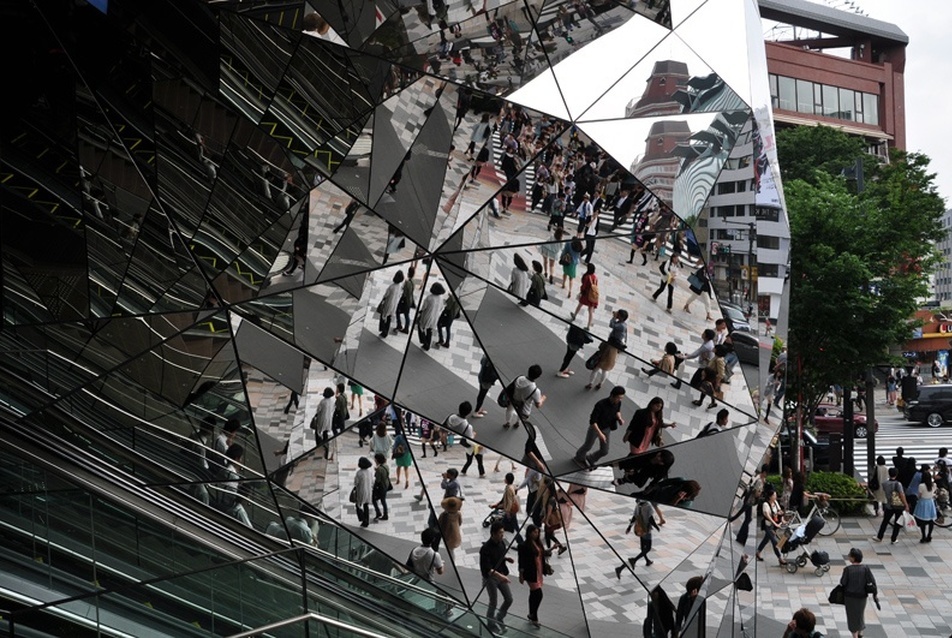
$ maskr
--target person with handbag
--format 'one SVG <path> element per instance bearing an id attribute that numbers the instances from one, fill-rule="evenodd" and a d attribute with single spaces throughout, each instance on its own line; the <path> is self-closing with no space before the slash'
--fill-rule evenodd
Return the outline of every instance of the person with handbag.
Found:
<path id="1" fill-rule="evenodd" d="M 711 308 L 711 302 L 713 298 L 713 294 L 707 270 L 707 266 L 702 264 L 699 268 L 692 273 L 688 278 L 688 282 L 691 294 L 682 309 L 690 315 L 690 307 L 695 299 L 700 299 L 705 309 L 707 321 L 712 321 Z"/>
<path id="2" fill-rule="evenodd" d="M 636 455 L 646 452 L 650 446 L 660 447 L 662 443 L 661 438 L 661 432 L 664 428 L 677 427 L 675 423 L 665 423 L 663 417 L 664 400 L 660 397 L 654 397 L 649 402 L 647 406 L 635 412 L 624 435 L 623 441 L 629 443 L 629 454 Z"/>
<path id="3" fill-rule="evenodd" d="M 543 487 L 540 488 L 541 509 L 545 543 L 547 549 L 554 543 L 557 548 L 557 555 L 561 556 L 568 548 L 558 538 L 556 533 L 563 528 L 563 523 L 556 485 L 552 479 L 544 479 Z"/>
<path id="4" fill-rule="evenodd" d="M 354 484 L 351 494 L 351 501 L 355 506 L 357 514 L 361 527 L 369 527 L 369 508 L 372 498 L 374 479 L 373 465 L 367 457 L 360 457 L 358 464 L 358 469 L 355 475 Z"/>
<path id="5" fill-rule="evenodd" d="M 507 395 L 509 400 L 506 406 L 506 418 L 503 427 L 508 429 L 519 423 L 520 417 L 524 420 L 529 418 L 533 407 L 542 408 L 546 397 L 537 386 L 536 381 L 542 374 L 542 368 L 537 364 L 530 366 L 525 376 L 520 375 L 508 386 L 501 391 Z"/>
<path id="6" fill-rule="evenodd" d="M 561 288 L 565 289 L 566 280 L 568 280 L 568 288 L 566 298 L 571 298 L 574 279 L 577 277 L 577 269 L 583 249 L 583 245 L 580 239 L 574 238 L 569 240 L 564 244 L 559 261 L 563 272 Z"/>
<path id="7" fill-rule="evenodd" d="M 528 609 L 528 618 L 535 628 L 541 627 L 537 613 L 543 597 L 542 589 L 544 576 L 553 573 L 546 559 L 552 552 L 544 548 L 540 539 L 540 528 L 533 524 L 529 524 L 526 529 L 526 540 L 519 546 L 518 553 L 519 584 L 527 584 L 529 588 Z"/>
<path id="8" fill-rule="evenodd" d="M 609 324 L 611 330 L 607 341 L 601 345 L 597 353 L 586 362 L 586 367 L 592 370 L 589 381 L 585 387 L 586 391 L 593 388 L 599 390 L 608 372 L 614 368 L 619 352 L 627 348 L 628 319 L 629 315 L 625 309 L 616 309 L 612 314 Z M 590 363 L 594 357 L 594 364 Z"/>
<path id="9" fill-rule="evenodd" d="M 756 558 L 759 562 L 764 560 L 761 554 L 763 548 L 770 542 L 780 566 L 788 564 L 782 557 L 778 544 L 777 532 L 783 523 L 783 512 L 777 501 L 777 494 L 772 485 L 767 484 L 764 489 L 766 498 L 762 506 L 762 527 L 764 535 L 756 551 Z"/>
<path id="10" fill-rule="evenodd" d="M 891 536 L 891 543 L 896 544 L 899 532 L 902 527 L 901 520 L 903 513 L 908 511 L 908 505 L 902 484 L 897 480 L 898 472 L 894 466 L 888 469 L 888 480 L 881 484 L 885 497 L 884 515 L 878 533 L 872 540 L 881 542 L 891 519 L 893 520 L 893 528 Z"/>
<path id="11" fill-rule="evenodd" d="M 404 272 L 400 269 L 394 274 L 392 282 L 387 288 L 383 298 L 377 307 L 377 311 L 380 316 L 379 323 L 379 334 L 382 339 L 386 339 L 390 333 L 391 323 L 394 317 L 397 313 L 397 308 L 400 300 L 403 295 Z"/>
<path id="12" fill-rule="evenodd" d="M 633 530 L 639 538 L 640 551 L 638 555 L 631 557 L 627 561 L 633 571 L 641 558 L 645 558 L 645 564 L 650 567 L 654 562 L 647 557 L 652 547 L 652 527 L 660 532 L 660 525 L 665 525 L 665 520 L 660 510 L 648 500 L 639 500 L 635 507 L 634 511 L 625 532 L 627 534 Z M 620 575 L 626 565 L 622 562 L 622 565 L 615 568 L 616 578 L 620 579 Z"/>
<path id="13" fill-rule="evenodd" d="M 878 605 L 877 595 L 878 590 L 874 575 L 867 565 L 862 564 L 863 556 L 862 551 L 857 548 L 852 548 L 848 554 L 849 565 L 845 567 L 839 583 L 842 588 L 848 628 L 853 638 L 860 638 L 865 628 L 864 616 L 868 595 L 872 594 Z"/>
<path id="14" fill-rule="evenodd" d="M 385 521 L 389 520 L 389 512 L 387 500 L 387 492 L 392 489 L 389 467 L 387 463 L 387 457 L 381 453 L 375 453 L 374 456 L 375 467 L 374 472 L 374 481 L 372 489 L 372 502 L 375 512 L 374 522 L 381 520 Z"/>
<path id="15" fill-rule="evenodd" d="M 570 316 L 570 318 L 573 322 L 583 307 L 588 308 L 588 320 L 586 328 L 590 330 L 594 319 L 594 310 L 597 309 L 599 301 L 599 292 L 598 279 L 595 271 L 596 269 L 594 264 L 588 263 L 586 267 L 586 273 L 582 276 L 577 306 Z"/>
<path id="16" fill-rule="evenodd" d="M 520 510 L 520 504 L 516 488 L 514 485 L 515 478 L 514 473 L 510 472 L 505 475 L 505 484 L 503 496 L 499 502 L 492 506 L 495 509 L 501 509 L 503 513 L 502 521 L 507 532 L 517 533 L 517 540 L 519 527 L 518 520 L 518 513 Z"/>

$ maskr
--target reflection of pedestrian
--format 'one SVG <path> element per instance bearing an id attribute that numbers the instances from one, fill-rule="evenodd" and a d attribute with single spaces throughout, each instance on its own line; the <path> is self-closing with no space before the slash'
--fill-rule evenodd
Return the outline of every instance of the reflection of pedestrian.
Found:
<path id="1" fill-rule="evenodd" d="M 397 315 L 397 331 L 404 333 L 408 333 L 410 324 L 409 311 L 416 307 L 415 278 L 415 268 L 411 266 L 408 270 L 406 278 L 403 283 L 402 293 L 399 299 L 396 311 Z"/>
<path id="2" fill-rule="evenodd" d="M 358 469 L 355 475 L 354 484 L 354 503 L 359 521 L 361 527 L 369 527 L 369 507 L 372 500 L 372 491 L 374 480 L 374 475 L 372 469 L 372 463 L 365 457 L 360 457 L 358 464 Z"/>
<path id="3" fill-rule="evenodd" d="M 387 493 L 392 486 L 390 479 L 389 469 L 386 458 L 383 454 L 378 453 L 374 455 L 375 465 L 372 501 L 375 512 L 375 516 L 374 521 L 383 520 L 385 521 L 389 519 L 388 512 Z"/>
<path id="4" fill-rule="evenodd" d="M 618 463 L 618 469 L 623 473 L 622 477 L 613 481 L 613 485 L 618 486 L 629 483 L 641 487 L 655 483 L 668 477 L 668 473 L 674 462 L 674 455 L 670 450 L 662 448 L 656 451 L 634 457 L 629 457 Z"/>
<path id="5" fill-rule="evenodd" d="M 577 351 L 581 349 L 585 345 L 593 341 L 592 337 L 585 331 L 578 327 L 573 322 L 569 327 L 566 337 L 566 342 L 567 346 L 565 355 L 557 375 L 562 378 L 567 378 L 575 373 L 569 369 L 569 364 L 574 357 Z"/>
<path id="6" fill-rule="evenodd" d="M 404 276 L 402 271 L 398 270 L 394 275 L 392 282 L 387 288 L 383 298 L 376 309 L 380 315 L 379 330 L 380 337 L 384 339 L 390 334 L 391 323 L 394 316 L 396 314 L 399 301 L 402 295 Z"/>
<path id="7" fill-rule="evenodd" d="M 668 427 L 675 427 L 675 423 L 665 424 L 663 417 L 664 400 L 660 397 L 654 397 L 649 402 L 647 406 L 635 412 L 626 431 L 623 441 L 629 443 L 629 453 L 633 455 L 641 454 L 647 451 L 651 445 L 659 448 L 661 444 L 661 431 Z"/>
<path id="8" fill-rule="evenodd" d="M 526 529 L 526 540 L 519 547 L 519 583 L 528 585 L 530 591 L 528 602 L 528 619 L 536 628 L 541 627 L 538 616 L 538 610 L 543 597 L 542 591 L 545 557 L 551 554 L 551 550 L 545 550 L 540 540 L 540 530 L 535 524 L 529 524 Z"/>
<path id="9" fill-rule="evenodd" d="M 685 593 L 680 597 L 677 605 L 675 622 L 677 635 L 683 638 L 695 637 L 700 638 L 705 635 L 705 621 L 706 613 L 705 608 L 706 604 L 702 598 L 701 607 L 694 616 L 690 618 L 690 613 L 697 599 L 704 579 L 701 575 L 689 578 L 685 585 Z"/>
<path id="10" fill-rule="evenodd" d="M 611 329 L 608 340 L 600 346 L 600 355 L 590 377 L 589 382 L 585 387 L 586 390 L 593 388 L 599 390 L 608 372 L 614 368 L 619 351 L 625 350 L 627 346 L 627 325 L 628 313 L 624 308 L 613 311 L 609 324 Z"/>
<path id="11" fill-rule="evenodd" d="M 780 565 L 786 565 L 786 561 L 782 557 L 778 545 L 778 539 L 777 534 L 783 521 L 782 510 L 778 502 L 777 494 L 772 485 L 768 484 L 765 488 L 766 499 L 762 505 L 762 527 L 764 535 L 760 543 L 757 548 L 756 557 L 759 562 L 764 560 L 761 554 L 762 549 L 769 543 L 770 543 L 777 558 Z"/>
<path id="12" fill-rule="evenodd" d="M 443 538 L 444 545 L 451 560 L 455 561 L 454 550 L 461 546 L 461 526 L 462 522 L 461 509 L 463 501 L 456 497 L 448 497 L 441 500 L 441 507 L 443 510 L 438 519 L 438 525 Z"/>
<path id="13" fill-rule="evenodd" d="M 594 467 L 597 461 L 608 454 L 610 433 L 622 423 L 620 404 L 626 393 L 625 388 L 621 386 L 615 386 L 611 391 L 609 397 L 599 400 L 594 406 L 589 418 L 589 426 L 586 430 L 586 435 L 583 443 L 576 452 L 574 458 L 575 463 L 583 467 L 590 468 Z M 591 448 L 595 445 L 596 441 L 600 442 L 598 450 L 590 453 Z"/>
<path id="14" fill-rule="evenodd" d="M 486 415 L 483 405 L 489 390 L 495 383 L 498 379 L 498 375 L 488 357 L 484 354 L 481 358 L 480 363 L 480 369 L 477 376 L 480 388 L 478 393 L 473 418 L 481 418 Z"/>
<path id="15" fill-rule="evenodd" d="M 755 476 L 750 485 L 745 497 L 745 501 L 741 511 L 744 518 L 735 538 L 737 542 L 743 545 L 747 542 L 752 515 L 753 507 L 760 501 L 764 488 L 768 471 L 768 466 L 764 465 L 760 469 L 759 473 Z"/>
<path id="16" fill-rule="evenodd" d="M 504 619 L 513 601 L 510 587 L 509 570 L 507 563 L 514 562 L 512 558 L 506 557 L 507 549 L 505 538 L 505 531 L 502 522 L 494 522 L 490 529 L 490 537 L 481 547 L 479 551 L 479 558 L 480 570 L 488 597 L 487 611 L 486 613 L 490 630 L 498 634 L 505 630 Z M 498 594 L 502 593 L 503 601 L 497 612 Z"/>
<path id="17" fill-rule="evenodd" d="M 627 534 L 634 530 L 635 534 L 639 537 L 640 551 L 637 555 L 628 559 L 628 563 L 633 571 L 641 558 L 645 559 L 646 566 L 651 566 L 654 562 L 648 558 L 648 554 L 652 547 L 652 527 L 660 532 L 660 525 L 665 524 L 665 520 L 660 510 L 646 500 L 642 500 L 637 503 L 625 533 Z M 616 577 L 620 579 L 621 572 L 625 567 L 624 563 L 620 566 L 615 568 Z"/>
<path id="18" fill-rule="evenodd" d="M 430 290 L 430 294 L 426 296 L 419 310 L 417 317 L 417 324 L 418 334 L 423 350 L 429 350 L 431 347 L 434 330 L 437 329 L 440 315 L 443 307 L 443 302 L 442 295 L 446 292 L 443 286 L 438 282 L 431 284 Z"/>
<path id="19" fill-rule="evenodd" d="M 588 316 L 587 329 L 591 329 L 594 317 L 594 310 L 597 309 L 599 301 L 599 294 L 598 279 L 595 273 L 595 264 L 587 263 L 586 272 L 582 277 L 579 292 L 578 303 L 575 309 L 571 314 L 571 320 L 574 321 L 580 310 L 585 306 L 588 310 Z"/>

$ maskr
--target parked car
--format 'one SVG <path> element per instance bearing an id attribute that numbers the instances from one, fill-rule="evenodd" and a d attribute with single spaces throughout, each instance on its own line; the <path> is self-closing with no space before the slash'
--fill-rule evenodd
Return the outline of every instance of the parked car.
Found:
<path id="1" fill-rule="evenodd" d="M 819 440 L 808 430 L 804 430 L 802 434 L 801 447 L 801 454 L 805 461 L 805 467 L 807 471 L 823 470 L 829 467 L 830 461 L 830 445 L 828 440 L 824 441 Z M 782 456 L 784 468 L 791 465 L 791 453 L 790 438 L 786 428 L 782 428 L 778 438 L 778 447 Z M 778 455 L 775 450 L 768 465 L 770 473 L 779 473 Z"/>
<path id="2" fill-rule="evenodd" d="M 730 332 L 739 331 L 751 333 L 751 329 L 750 325 L 744 313 L 735 306 L 722 304 L 722 314 L 727 323 Z"/>
<path id="3" fill-rule="evenodd" d="M 810 420 L 814 424 L 817 434 L 827 436 L 831 433 L 843 434 L 844 428 L 844 415 L 842 407 L 834 404 L 825 403 L 817 406 L 813 416 Z M 859 438 L 866 438 L 868 434 L 867 420 L 865 415 L 854 412 L 853 422 L 854 426 L 854 437 Z M 874 421 L 874 431 L 878 433 L 878 421 Z"/>
<path id="4" fill-rule="evenodd" d="M 947 422 L 952 421 L 952 384 L 941 384 L 937 385 L 927 385 L 919 386 L 914 399 L 906 401 L 903 411 L 903 415 L 907 420 L 920 422 L 931 427 L 939 427 Z"/>
<path id="5" fill-rule="evenodd" d="M 760 349 L 763 348 L 769 350 L 771 346 L 767 345 L 761 343 L 757 336 L 752 334 L 740 331 L 735 331 L 729 334 L 735 351 L 740 362 L 753 365 L 760 365 Z"/>

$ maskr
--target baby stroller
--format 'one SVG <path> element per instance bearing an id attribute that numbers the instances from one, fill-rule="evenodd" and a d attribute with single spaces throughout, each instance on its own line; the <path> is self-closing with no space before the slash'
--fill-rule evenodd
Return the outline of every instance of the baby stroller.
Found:
<path id="1" fill-rule="evenodd" d="M 820 576 L 830 570 L 828 552 L 814 551 L 808 554 L 807 547 L 825 524 L 824 518 L 815 515 L 811 520 L 792 529 L 788 528 L 789 535 L 781 548 L 785 560 L 788 573 L 794 573 L 801 567 L 805 567 L 808 561 L 815 567 L 814 572 L 816 576 Z M 802 555 L 788 557 L 787 554 L 803 549 Z"/>
<path id="2" fill-rule="evenodd" d="M 485 528 L 489 528 L 493 523 L 498 521 L 502 522 L 505 513 L 502 508 L 493 508 L 483 521 L 481 525 Z"/>

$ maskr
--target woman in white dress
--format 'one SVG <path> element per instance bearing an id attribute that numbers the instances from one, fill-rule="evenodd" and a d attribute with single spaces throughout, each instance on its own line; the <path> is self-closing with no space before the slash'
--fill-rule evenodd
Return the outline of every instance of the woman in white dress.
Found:
<path id="1" fill-rule="evenodd" d="M 393 318 L 396 313 L 398 304 L 403 292 L 403 286 L 404 276 L 403 271 L 397 271 L 394 276 L 392 283 L 388 286 L 384 296 L 377 308 L 380 315 L 380 322 L 379 327 L 380 337 L 385 339 L 389 335 L 391 323 Z"/>

